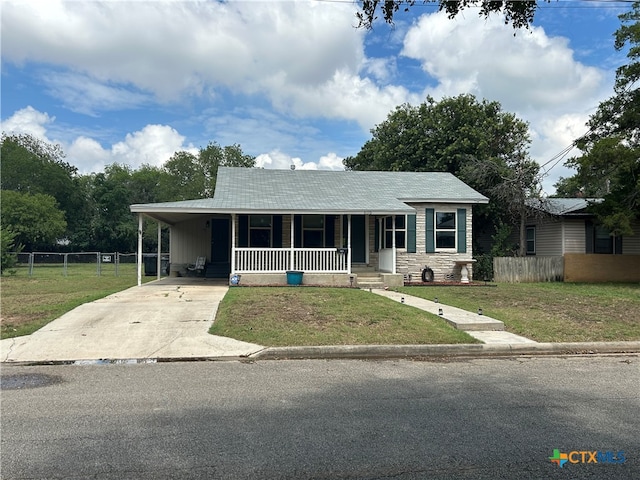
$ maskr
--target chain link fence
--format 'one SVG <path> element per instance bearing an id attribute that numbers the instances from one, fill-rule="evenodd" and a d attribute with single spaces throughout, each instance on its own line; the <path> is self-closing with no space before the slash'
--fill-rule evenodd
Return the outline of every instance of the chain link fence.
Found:
<path id="1" fill-rule="evenodd" d="M 79 274 L 86 274 L 92 272 L 97 276 L 108 275 L 122 276 L 137 275 L 138 253 L 104 252 L 56 253 L 46 252 L 22 252 L 17 254 L 18 263 L 12 270 L 21 271 L 31 277 L 58 273 L 64 276 Z M 143 258 L 143 274 L 147 276 L 157 276 L 157 263 L 158 253 L 144 253 Z M 164 252 L 161 256 L 161 276 L 167 276 L 169 272 L 169 254 Z"/>

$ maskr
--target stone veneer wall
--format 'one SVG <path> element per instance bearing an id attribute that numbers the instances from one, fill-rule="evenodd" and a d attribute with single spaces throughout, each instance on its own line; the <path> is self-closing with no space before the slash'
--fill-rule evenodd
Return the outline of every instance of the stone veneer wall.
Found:
<path id="1" fill-rule="evenodd" d="M 416 253 L 407 253 L 406 249 L 398 249 L 396 260 L 397 272 L 406 275 L 411 273 L 413 281 L 420 281 L 423 268 L 427 266 L 434 271 L 434 282 L 461 281 L 461 267 L 455 264 L 456 259 L 472 259 L 472 206 L 467 204 L 432 204 L 420 203 L 410 205 L 415 208 L 417 213 L 416 226 Z M 444 251 L 433 253 L 426 253 L 426 225 L 425 208 L 433 208 L 437 211 L 455 211 L 459 208 L 466 208 L 466 239 L 467 253 L 461 253 L 454 251 Z M 469 278 L 472 278 L 472 265 L 469 265 Z"/>

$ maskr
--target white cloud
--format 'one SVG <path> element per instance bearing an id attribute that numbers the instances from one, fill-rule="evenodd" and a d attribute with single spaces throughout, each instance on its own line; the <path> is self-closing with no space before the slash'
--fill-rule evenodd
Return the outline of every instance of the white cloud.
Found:
<path id="1" fill-rule="evenodd" d="M 147 100 L 142 92 L 150 92 L 162 101 L 177 101 L 189 95 L 208 95 L 213 99 L 221 89 L 235 93 L 264 95 L 282 108 L 287 107 L 299 114 L 355 119 L 367 128 L 405 98 L 406 92 L 399 88 L 378 89 L 374 83 L 358 74 L 361 68 L 384 80 L 386 76 L 384 61 L 365 59 L 363 42 L 365 31 L 353 29 L 354 9 L 352 4 L 323 3 L 304 0 L 289 2 L 187 2 L 165 1 L 143 2 L 66 2 L 59 0 L 4 3 L 2 21 L 3 59 L 17 64 L 35 62 L 69 69 L 72 73 L 54 73 L 45 79 L 48 89 L 69 107 L 81 112 L 88 113 L 115 105 L 130 106 Z M 371 103 L 380 105 L 374 111 Z"/>
<path id="2" fill-rule="evenodd" d="M 317 162 L 305 162 L 300 158 L 291 156 L 278 150 L 274 150 L 268 153 L 261 154 L 256 157 L 256 167 L 270 169 L 289 169 L 292 165 L 299 170 L 344 170 L 342 163 L 342 158 L 332 152 L 322 156 Z"/>
<path id="3" fill-rule="evenodd" d="M 111 158 L 109 150 L 104 149 L 98 142 L 93 139 L 82 136 L 75 139 L 68 147 L 67 154 L 69 158 L 75 160 L 73 164 L 78 167 L 81 173 L 97 173 L 103 171 L 105 166 L 113 162 Z"/>
<path id="4" fill-rule="evenodd" d="M 189 150 L 195 153 L 198 151 L 192 145 L 185 147 L 184 143 L 185 137 L 181 135 L 173 128 L 165 125 L 147 125 L 142 130 L 127 134 L 125 140 L 114 144 L 111 148 L 111 157 L 114 161 L 132 166 L 133 168 L 137 168 L 144 164 L 155 166 L 159 166 L 168 160 L 176 151 L 183 150 Z"/>
<path id="5" fill-rule="evenodd" d="M 580 105 L 584 109 L 584 101 L 597 95 L 602 87 L 604 72 L 594 67 L 586 66 L 576 60 L 566 38 L 547 36 L 542 27 L 531 27 L 531 31 L 521 30 L 514 36 L 512 27 L 504 24 L 502 17 L 496 16 L 487 21 L 472 15 L 455 17 L 452 21 L 443 13 L 422 16 L 419 21 L 407 34 L 402 54 L 420 61 L 425 71 L 441 83 L 434 91 L 438 96 L 458 94 L 462 91 L 479 94 L 490 100 L 499 100 L 505 108 L 522 112 L 540 109 L 562 111 L 568 106 Z"/>
<path id="6" fill-rule="evenodd" d="M 532 138 L 531 155 L 541 164 L 553 158 L 586 131 L 587 111 L 599 103 L 611 88 L 609 72 L 577 62 L 567 39 L 563 37 L 549 37 L 541 27 L 532 27 L 530 31 L 522 30 L 515 35 L 512 27 L 505 25 L 502 16 L 495 16 L 487 20 L 471 15 L 449 19 L 442 13 L 422 16 L 406 35 L 402 55 L 420 61 L 425 72 L 437 81 L 437 86 L 425 90 L 436 98 L 470 92 L 480 99 L 500 102 L 504 111 L 513 112 L 521 119 L 529 123 Z M 560 161 L 544 181 L 545 192 L 553 192 L 552 186 L 560 175 L 568 176 L 572 174 Z"/>
<path id="7" fill-rule="evenodd" d="M 48 127 L 52 126 L 55 120 L 46 113 L 40 112 L 30 106 L 16 112 L 2 123 L 3 132 L 12 133 L 27 133 L 46 142 L 60 144 L 66 154 L 66 161 L 77 167 L 80 174 L 103 171 L 105 166 L 115 163 L 125 164 L 137 170 L 143 163 L 158 167 L 165 162 L 177 151 L 185 150 L 197 153 L 198 149 L 191 144 L 185 144 L 185 137 L 173 128 L 166 125 L 148 125 L 138 131 L 127 134 L 123 140 L 105 148 L 96 140 L 83 135 L 71 139 L 67 141 L 48 138 Z"/>
<path id="8" fill-rule="evenodd" d="M 321 157 L 318 163 L 319 169 L 336 170 L 344 170 L 344 166 L 342 162 L 343 158 L 338 156 L 333 152 L 328 153 L 328 154 Z"/>
<path id="9" fill-rule="evenodd" d="M 72 111 L 88 115 L 95 116 L 102 111 L 136 108 L 150 102 L 149 95 L 138 93 L 122 87 L 114 87 L 98 81 L 88 76 L 69 72 L 68 73 L 48 72 L 43 80 L 47 90 L 52 96 L 62 99 L 65 107 Z"/>
<path id="10" fill-rule="evenodd" d="M 31 105 L 17 111 L 10 117 L 2 122 L 2 132 L 9 134 L 29 134 L 38 139 L 49 142 L 51 141 L 46 137 L 47 125 L 55 121 L 55 117 L 52 117 L 45 113 L 35 110 Z"/>

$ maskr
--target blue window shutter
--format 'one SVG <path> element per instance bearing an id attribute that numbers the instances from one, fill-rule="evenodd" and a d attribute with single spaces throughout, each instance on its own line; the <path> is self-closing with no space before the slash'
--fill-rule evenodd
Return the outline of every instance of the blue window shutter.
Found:
<path id="1" fill-rule="evenodd" d="M 457 244 L 457 253 L 466 253 L 467 250 L 466 245 L 466 209 L 457 209 Z"/>
<path id="2" fill-rule="evenodd" d="M 407 215 L 407 253 L 416 253 L 416 215 Z"/>
<path id="3" fill-rule="evenodd" d="M 435 253 L 435 237 L 434 214 L 434 209 L 430 208 L 425 209 L 426 227 L 426 253 Z"/>

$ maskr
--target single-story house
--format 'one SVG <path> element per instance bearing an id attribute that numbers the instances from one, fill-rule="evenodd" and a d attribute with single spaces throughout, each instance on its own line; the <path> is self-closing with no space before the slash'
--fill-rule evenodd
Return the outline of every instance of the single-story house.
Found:
<path id="1" fill-rule="evenodd" d="M 528 206 L 544 215 L 533 215 L 526 220 L 526 254 L 540 256 L 561 256 L 569 253 L 590 254 L 634 255 L 640 254 L 640 223 L 636 222 L 634 226 L 634 235 L 625 237 L 614 236 L 604 227 L 597 222 L 594 214 L 589 211 L 589 206 L 594 203 L 600 203 L 603 199 L 575 198 L 547 198 L 543 200 L 531 200 Z"/>
<path id="2" fill-rule="evenodd" d="M 214 198 L 162 203 L 130 205 L 131 211 L 139 215 L 139 258 L 142 258 L 142 218 L 148 217 L 170 228 L 170 270 L 172 275 L 187 273 L 187 266 L 206 256 L 205 276 L 224 278 L 243 285 L 286 284 L 289 277 L 286 272 L 302 272 L 302 283 L 351 286 L 365 286 L 365 278 L 390 286 L 399 285 L 410 275 L 417 281 L 426 272 L 433 272 L 432 281 L 468 281 L 472 266 L 472 206 L 487 203 L 488 199 L 451 174 L 440 172 L 407 172 L 284 170 L 219 167 Z"/>
<path id="3" fill-rule="evenodd" d="M 640 282 L 640 222 L 636 221 L 632 223 L 633 235 L 621 237 L 612 235 L 610 231 L 598 222 L 594 214 L 589 211 L 589 206 L 594 203 L 599 203 L 603 199 L 573 198 L 550 198 L 542 200 L 532 200 L 529 207 L 538 212 L 526 220 L 526 254 L 532 260 L 539 258 L 542 264 L 563 273 L 557 275 L 570 282 Z M 558 260 L 558 266 L 554 267 L 553 256 Z"/>

